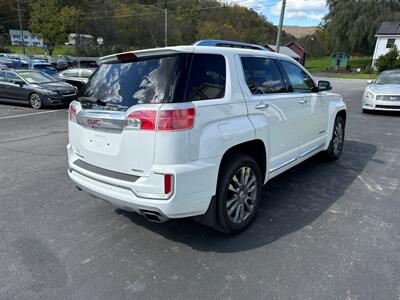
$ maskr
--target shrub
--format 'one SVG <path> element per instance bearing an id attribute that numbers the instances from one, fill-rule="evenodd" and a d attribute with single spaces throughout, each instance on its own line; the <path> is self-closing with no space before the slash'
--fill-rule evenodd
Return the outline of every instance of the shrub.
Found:
<path id="1" fill-rule="evenodd" d="M 380 72 L 393 69 L 400 68 L 400 55 L 399 51 L 395 45 L 388 53 L 379 57 L 376 63 L 376 66 L 379 72 Z"/>

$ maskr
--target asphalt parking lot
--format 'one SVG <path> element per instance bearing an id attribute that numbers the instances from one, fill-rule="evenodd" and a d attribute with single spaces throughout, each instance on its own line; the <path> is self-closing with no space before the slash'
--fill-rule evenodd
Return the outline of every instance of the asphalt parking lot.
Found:
<path id="1" fill-rule="evenodd" d="M 0 299 L 130 299 L 134 298 L 203 299 L 400 299 L 400 114 L 362 114 L 360 104 L 366 81 L 333 79 L 334 91 L 343 95 L 348 106 L 346 141 L 342 159 L 333 163 L 326 163 L 318 156 L 272 180 L 264 189 L 262 205 L 255 223 L 244 233 L 235 237 L 229 237 L 187 219 L 158 224 L 150 223 L 134 213 L 125 213 L 84 193 L 77 191 L 67 177 L 67 164 L 66 147 L 67 142 L 66 109 L 41 111 L 38 115 L 29 107 L 0 104 Z"/>

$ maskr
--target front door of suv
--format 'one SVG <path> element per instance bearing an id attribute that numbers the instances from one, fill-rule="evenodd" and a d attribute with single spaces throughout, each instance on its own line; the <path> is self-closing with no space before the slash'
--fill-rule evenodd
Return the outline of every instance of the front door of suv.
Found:
<path id="1" fill-rule="evenodd" d="M 328 108 L 328 98 L 322 93 L 318 93 L 313 80 L 302 68 L 291 62 L 282 60 L 280 62 L 284 71 L 287 75 L 291 87 L 291 91 L 299 98 L 299 103 L 301 108 L 300 115 L 300 137 L 299 154 L 300 158 L 308 155 L 324 146 L 327 138 Z"/>
<path id="2" fill-rule="evenodd" d="M 268 172 L 273 172 L 285 167 L 296 160 L 298 156 L 299 138 L 300 131 L 299 126 L 299 100 L 296 94 L 289 93 L 287 84 L 275 60 L 270 58 L 250 56 L 242 56 L 238 58 L 239 71 L 242 70 L 241 86 L 246 99 L 249 116 L 256 130 L 256 134 L 257 138 L 262 139 L 267 147 L 268 165 Z"/>

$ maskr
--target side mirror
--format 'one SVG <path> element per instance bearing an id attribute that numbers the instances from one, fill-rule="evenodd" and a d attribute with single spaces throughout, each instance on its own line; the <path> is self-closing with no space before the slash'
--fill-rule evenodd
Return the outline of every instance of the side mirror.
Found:
<path id="1" fill-rule="evenodd" d="M 318 91 L 320 92 L 324 91 L 328 91 L 332 89 L 331 83 L 328 81 L 319 81 L 318 84 Z"/>
<path id="2" fill-rule="evenodd" d="M 374 80 L 367 80 L 368 85 L 369 84 L 373 84 Z"/>
<path id="3" fill-rule="evenodd" d="M 14 81 L 14 83 L 19 85 L 21 87 L 26 84 L 25 83 L 24 81 Z"/>

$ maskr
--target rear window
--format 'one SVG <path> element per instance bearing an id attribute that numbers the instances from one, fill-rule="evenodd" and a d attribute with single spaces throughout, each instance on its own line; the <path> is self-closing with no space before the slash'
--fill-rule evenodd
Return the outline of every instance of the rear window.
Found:
<path id="1" fill-rule="evenodd" d="M 128 108 L 136 104 L 157 103 L 171 103 L 223 98 L 225 91 L 225 84 L 226 70 L 224 57 L 220 55 L 202 54 L 181 54 L 158 57 L 132 62 L 101 64 L 91 78 L 80 96 L 99 99 L 103 102 Z"/>

